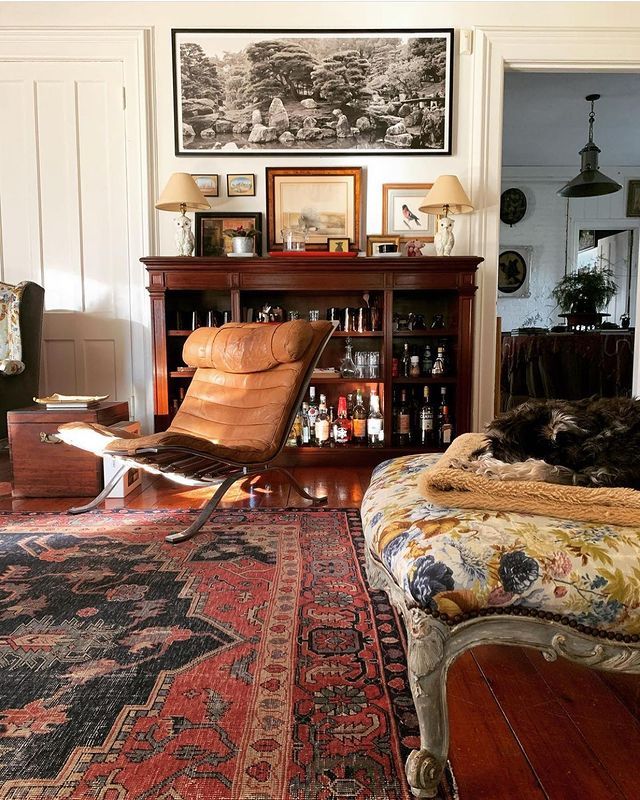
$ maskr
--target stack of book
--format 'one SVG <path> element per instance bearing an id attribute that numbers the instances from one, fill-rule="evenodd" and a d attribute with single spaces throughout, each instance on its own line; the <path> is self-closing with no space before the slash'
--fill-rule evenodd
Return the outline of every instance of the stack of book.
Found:
<path id="1" fill-rule="evenodd" d="M 34 398 L 35 402 L 40 405 L 44 405 L 47 410 L 82 410 L 97 408 L 101 402 L 107 399 L 109 395 L 101 396 L 82 396 L 64 395 L 57 393 L 50 396 L 41 398 Z"/>

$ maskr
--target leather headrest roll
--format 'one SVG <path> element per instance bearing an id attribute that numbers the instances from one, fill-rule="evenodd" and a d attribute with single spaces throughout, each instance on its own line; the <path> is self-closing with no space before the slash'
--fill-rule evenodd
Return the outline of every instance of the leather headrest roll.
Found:
<path id="1" fill-rule="evenodd" d="M 183 350 L 183 358 L 186 364 L 193 367 L 213 368 L 230 373 L 248 373 L 261 372 L 272 368 L 280 364 L 293 362 L 301 359 L 312 341 L 313 335 L 312 325 L 303 320 L 296 320 L 278 324 L 229 323 L 219 328 L 200 328 L 193 332 L 186 341 Z"/>

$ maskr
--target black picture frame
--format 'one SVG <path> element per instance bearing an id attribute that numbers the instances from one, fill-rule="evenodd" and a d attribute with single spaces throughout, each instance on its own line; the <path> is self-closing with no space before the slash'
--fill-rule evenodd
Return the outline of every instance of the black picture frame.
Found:
<path id="1" fill-rule="evenodd" d="M 451 155 L 453 131 L 453 96 L 455 35 L 453 28 L 359 29 L 207 29 L 178 28 L 171 29 L 175 156 L 202 156 L 210 153 L 227 157 L 240 156 L 302 156 L 366 154 L 373 155 Z M 356 39 L 441 39 L 444 45 L 444 77 L 433 81 L 434 92 L 430 96 L 381 98 L 381 102 L 368 107 L 371 128 L 363 130 L 355 124 L 365 116 L 351 102 L 343 104 L 342 115 L 334 115 L 328 108 L 339 104 L 337 100 L 319 100 L 324 106 L 319 110 L 296 107 L 296 120 L 315 115 L 318 123 L 314 139 L 304 138 L 298 143 L 299 127 L 291 143 L 281 142 L 279 136 L 262 143 L 248 141 L 252 127 L 249 121 L 222 117 L 214 99 L 198 97 L 181 98 L 181 73 L 178 52 L 181 44 L 200 47 L 205 68 L 210 68 L 213 49 L 206 55 L 200 43 L 208 36 L 221 38 L 238 37 L 244 42 L 253 35 L 260 41 L 275 40 L 279 37 L 298 39 L 328 39 L 341 36 L 341 47 L 325 58 L 332 57 L 345 50 L 344 36 L 349 35 Z M 418 123 L 416 115 L 390 115 L 381 109 L 385 104 L 399 111 L 406 105 L 416 105 L 415 111 L 422 111 L 422 122 Z M 390 134 L 388 129 L 398 124 L 381 118 L 398 116 L 408 135 L 413 137 L 410 145 L 401 132 Z M 349 136 L 330 138 L 334 119 L 337 131 L 339 122 L 352 132 Z M 427 136 L 434 146 L 410 146 L 420 137 L 425 145 Z M 215 73 L 208 83 L 214 87 L 209 94 L 215 94 Z M 239 148 L 221 149 L 232 142 Z M 191 35 L 199 41 L 181 41 Z M 191 115 L 185 118 L 184 111 L 187 104 Z M 379 133 L 386 125 L 386 133 L 381 138 Z M 202 136 L 203 131 L 211 131 L 206 138 Z M 341 137 L 346 145 L 339 147 Z M 346 146 L 347 138 L 354 146 Z M 347 112 L 355 119 L 346 119 Z M 408 129 L 404 123 L 411 119 Z M 199 55 L 193 50 L 193 58 Z M 321 112 L 324 118 L 317 119 Z"/>
<path id="2" fill-rule="evenodd" d="M 213 211 L 209 212 L 195 212 L 195 255 L 199 257 L 224 257 L 229 250 L 224 249 L 212 248 L 209 242 L 210 236 L 206 229 L 206 223 L 210 220 L 222 222 L 220 226 L 212 226 L 221 230 L 233 225 L 233 221 L 247 220 L 251 221 L 252 226 L 261 232 L 255 239 L 255 252 L 259 257 L 262 253 L 262 212 L 245 212 L 241 211 L 237 213 Z"/>

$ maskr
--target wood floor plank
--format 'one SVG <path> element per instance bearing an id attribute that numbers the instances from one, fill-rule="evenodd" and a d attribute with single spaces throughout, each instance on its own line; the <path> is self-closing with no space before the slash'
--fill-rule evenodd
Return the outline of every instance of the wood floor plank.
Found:
<path id="1" fill-rule="evenodd" d="M 551 690 L 587 743 L 626 797 L 633 797 L 640 792 L 637 781 L 637 758 L 640 751 L 640 724 L 613 691 L 603 691 L 603 684 L 597 672 L 568 662 L 559 669 L 557 662 L 547 662 L 541 654 L 534 651 L 526 651 L 526 657 Z"/>
<path id="2" fill-rule="evenodd" d="M 640 676 L 636 675 L 605 672 L 600 672 L 598 675 L 600 679 L 621 701 L 629 712 L 636 720 L 640 720 Z"/>
<path id="3" fill-rule="evenodd" d="M 472 654 L 468 652 L 457 659 L 449 672 L 448 689 L 451 735 L 450 758 L 460 791 L 461 800 L 514 800 L 519 797 L 528 800 L 548 800 L 535 775 L 528 760 L 508 724 Z"/>
<path id="4" fill-rule="evenodd" d="M 598 757 L 586 741 L 551 689 L 533 666 L 523 649 L 497 646 L 477 647 L 474 656 L 506 718 L 526 753 L 538 779 L 551 800 L 627 800 Z M 624 748 L 624 740 L 618 743 Z"/>

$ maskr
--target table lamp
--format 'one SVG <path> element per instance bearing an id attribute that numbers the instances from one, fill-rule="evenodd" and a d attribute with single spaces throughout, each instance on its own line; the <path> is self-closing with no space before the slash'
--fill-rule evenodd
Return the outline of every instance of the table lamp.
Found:
<path id="1" fill-rule="evenodd" d="M 180 216 L 175 218 L 176 230 L 175 240 L 177 248 L 177 256 L 192 256 L 195 242 L 191 227 L 191 221 L 186 215 L 186 210 L 209 210 L 210 206 L 190 174 L 179 172 L 172 174 L 155 206 L 158 210 L 171 211 L 181 211 Z"/>
<path id="2" fill-rule="evenodd" d="M 437 256 L 450 256 L 455 241 L 453 231 L 454 222 L 448 215 L 473 212 L 473 207 L 457 177 L 453 175 L 442 175 L 436 180 L 419 207 L 420 212 L 436 215 L 442 215 L 437 224 L 438 229 L 434 239 Z"/>

